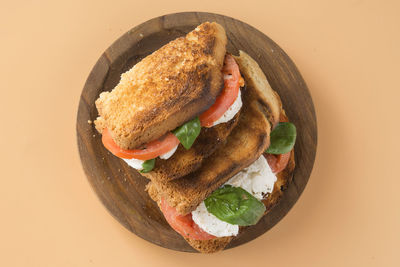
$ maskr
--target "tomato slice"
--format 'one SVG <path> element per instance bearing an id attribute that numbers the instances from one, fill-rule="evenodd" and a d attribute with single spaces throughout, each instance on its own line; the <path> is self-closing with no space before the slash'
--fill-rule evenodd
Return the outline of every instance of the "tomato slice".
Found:
<path id="1" fill-rule="evenodd" d="M 209 109 L 204 112 L 199 116 L 202 126 L 208 127 L 212 127 L 214 122 L 220 118 L 229 108 L 234 102 L 238 96 L 239 90 L 240 85 L 239 85 L 241 77 L 240 73 L 239 68 L 235 60 L 231 55 L 227 54 L 225 57 L 224 64 L 222 71 L 224 78 L 224 87 L 221 93 L 217 98 L 215 102 Z"/>
<path id="2" fill-rule="evenodd" d="M 144 149 L 136 149 L 128 150 L 120 148 L 113 140 L 109 131 L 106 127 L 102 134 L 102 141 L 104 146 L 112 153 L 116 156 L 127 159 L 131 159 L 133 158 L 141 160 L 149 160 L 157 157 L 168 152 L 180 143 L 176 136 L 171 133 L 168 133 L 162 137 L 156 140 L 150 142 L 146 144 Z"/>
<path id="3" fill-rule="evenodd" d="M 287 152 L 289 153 L 281 154 L 274 154 L 264 153 L 264 154 L 269 165 L 273 173 L 278 173 L 285 169 L 289 161 L 291 153 L 291 151 Z M 281 112 L 280 118 L 280 122 L 288 122 L 288 118 L 283 114 Z"/>
<path id="4" fill-rule="evenodd" d="M 174 207 L 170 207 L 162 197 L 161 202 L 161 209 L 167 221 L 173 229 L 184 237 L 187 237 L 192 239 L 201 240 L 208 240 L 216 238 L 215 236 L 211 235 L 204 231 L 193 221 L 191 213 L 184 216 L 177 213 L 176 209 Z"/>
<path id="5" fill-rule="evenodd" d="M 290 152 L 283 154 L 274 155 L 274 154 L 265 153 L 266 159 L 273 173 L 278 173 L 285 169 L 289 161 L 290 157 L 291 151 Z"/>

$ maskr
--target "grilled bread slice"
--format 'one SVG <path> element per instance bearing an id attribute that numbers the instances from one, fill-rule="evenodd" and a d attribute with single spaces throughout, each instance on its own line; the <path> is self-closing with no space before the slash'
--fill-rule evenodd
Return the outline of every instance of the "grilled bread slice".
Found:
<path id="1" fill-rule="evenodd" d="M 118 146 L 124 149 L 131 149 L 136 148 L 143 144 L 158 138 L 167 132 L 172 130 L 206 110 L 212 105 L 223 87 L 223 77 L 221 71 L 226 51 L 226 45 L 227 41 L 225 32 L 222 26 L 216 23 L 205 22 L 184 37 L 172 41 L 145 58 L 128 71 L 122 75 L 119 84 L 110 92 L 103 92 L 95 102 L 99 113 L 99 118 L 95 121 L 96 127 L 101 133 L 105 127 L 109 130 L 113 139 Z"/>
<path id="2" fill-rule="evenodd" d="M 182 146 L 180 145 L 172 157 L 166 160 L 157 159 L 154 169 L 147 173 L 142 173 L 142 175 L 152 180 L 159 182 L 165 182 L 182 177 L 198 169 L 206 158 L 213 154 L 216 149 L 225 142 L 227 138 L 238 122 L 240 111 L 229 121 L 210 128 L 203 127 L 200 134 L 191 148 L 187 150 Z"/>
<path id="3" fill-rule="evenodd" d="M 269 108 L 268 113 L 268 119 L 273 128 L 279 121 L 280 117 L 280 113 L 282 109 L 282 104 L 279 96 L 271 87 L 265 75 L 255 60 L 246 53 L 242 51 L 239 51 L 239 56 L 235 56 L 235 59 L 239 65 L 241 73 L 246 81 L 248 85 L 254 88 L 259 88 L 258 93 L 261 101 Z"/>

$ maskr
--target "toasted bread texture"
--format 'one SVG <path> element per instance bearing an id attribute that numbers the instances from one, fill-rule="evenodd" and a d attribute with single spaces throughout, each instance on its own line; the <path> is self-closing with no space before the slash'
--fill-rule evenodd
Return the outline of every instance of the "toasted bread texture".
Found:
<path id="1" fill-rule="evenodd" d="M 271 89 L 265 76 L 258 64 L 246 54 L 240 50 L 240 56 L 236 58 L 247 85 L 246 96 L 238 124 L 229 137 L 226 144 L 217 149 L 215 153 L 204 162 L 201 168 L 194 173 L 180 179 L 165 183 L 150 182 L 147 186 L 147 190 L 151 198 L 158 203 L 161 197 L 167 198 L 169 205 L 176 207 L 178 211 L 183 214 L 190 212 L 213 191 L 224 183 L 236 173 L 246 167 L 257 159 L 265 149 L 264 142 L 256 141 L 258 128 L 251 128 L 254 117 L 262 120 L 268 136 L 271 126 L 278 122 L 281 115 L 286 116 L 279 97 L 276 92 Z M 278 173 L 273 192 L 262 201 L 266 207 L 265 215 L 277 205 L 283 196 L 285 190 L 291 182 L 295 166 L 294 151 L 292 150 L 290 159 L 288 164 L 282 172 Z M 186 238 L 185 239 L 192 247 L 202 253 L 213 253 L 222 250 L 235 238 L 231 236 L 202 241 Z M 240 154 L 251 159 L 249 164 Z M 255 148 L 250 155 L 245 150 Z M 259 144 L 262 149 L 260 154 L 256 144 Z M 240 232 L 245 231 L 247 227 L 240 227 Z M 234 154 L 228 156 L 225 152 Z M 266 141 L 268 147 L 270 141 Z M 277 115 L 273 112 L 278 110 Z"/>
<path id="2" fill-rule="evenodd" d="M 227 237 L 221 237 L 209 240 L 198 240 L 187 238 L 184 239 L 189 243 L 190 247 L 191 246 L 198 251 L 202 253 L 214 253 L 222 250 L 235 238 L 231 236 Z"/>
<path id="3" fill-rule="evenodd" d="M 240 110 L 230 121 L 215 126 L 210 128 L 203 127 L 200 134 L 191 148 L 187 151 L 181 144 L 171 158 L 164 160 L 157 158 L 154 169 L 150 172 L 146 173 L 142 173 L 142 175 L 154 181 L 161 183 L 170 181 L 184 176 L 198 169 L 206 158 L 213 154 L 216 149 L 221 145 L 224 144 L 227 138 L 239 121 Z"/>
<path id="4" fill-rule="evenodd" d="M 205 22 L 184 37 L 173 40 L 145 58 L 128 71 L 121 75 L 121 79 L 117 86 L 110 92 L 103 92 L 95 102 L 100 116 L 95 122 L 97 128 L 101 133 L 104 128 L 108 128 L 116 144 L 120 147 L 126 149 L 136 148 L 143 144 L 158 138 L 167 132 L 172 130 L 206 110 L 212 105 L 223 87 L 223 79 L 221 71 L 226 50 L 227 39 L 223 27 L 216 23 Z"/>
<path id="5" fill-rule="evenodd" d="M 280 113 L 282 109 L 282 104 L 279 96 L 271 87 L 265 75 L 255 60 L 246 53 L 240 50 L 239 52 L 239 56 L 235 56 L 235 59 L 239 65 L 241 73 L 244 77 L 244 78 L 249 87 L 250 86 L 258 89 L 259 96 L 261 101 L 269 108 L 268 113 L 268 118 L 273 128 L 279 121 L 280 117 Z"/>

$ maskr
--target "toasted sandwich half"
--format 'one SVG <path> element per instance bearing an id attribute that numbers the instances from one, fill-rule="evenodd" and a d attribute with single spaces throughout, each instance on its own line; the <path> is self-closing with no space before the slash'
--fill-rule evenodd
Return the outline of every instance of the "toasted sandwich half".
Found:
<path id="1" fill-rule="evenodd" d="M 209 253 L 221 250 L 241 231 L 259 221 L 279 200 L 283 190 L 290 181 L 294 165 L 293 147 L 296 135 L 295 126 L 288 121 L 277 93 L 272 89 L 258 64 L 242 50 L 237 58 L 226 51 L 227 38 L 223 28 L 220 24 L 205 22 L 185 36 L 172 41 L 142 60 L 121 76 L 121 80 L 111 92 L 102 92 L 96 102 L 99 115 L 95 123 L 97 130 L 102 133 L 103 144 L 111 152 L 150 179 L 147 190 L 151 198 L 156 201 L 169 224 L 200 252 Z"/>
<path id="2" fill-rule="evenodd" d="M 294 159 L 293 147 L 296 133 L 283 110 L 279 96 L 270 86 L 264 74 L 258 64 L 246 53 L 240 50 L 240 56 L 235 58 L 246 83 L 246 89 L 242 91 L 243 105 L 238 124 L 228 137 L 226 143 L 218 147 L 214 154 L 205 159 L 201 167 L 195 171 L 179 179 L 167 182 L 152 180 L 147 186 L 148 192 L 152 199 L 156 201 L 170 226 L 184 237 L 191 246 L 202 253 L 211 253 L 223 250 L 238 233 L 255 224 L 277 204 L 287 186 L 291 180 L 295 164 Z"/>
<path id="3" fill-rule="evenodd" d="M 211 155 L 226 139 L 237 124 L 242 104 L 240 90 L 243 82 L 232 56 L 226 54 L 227 39 L 223 27 L 216 23 L 205 22 L 185 36 L 172 41 L 142 60 L 121 76 L 121 80 L 111 92 L 102 92 L 96 102 L 99 115 L 95 122 L 96 128 L 101 134 L 104 146 L 115 155 L 125 160 L 127 164 L 140 171 L 147 177 L 157 181 L 167 181 L 179 178 L 192 172 L 199 168 L 203 160 Z M 230 73 L 233 67 L 236 72 Z"/>

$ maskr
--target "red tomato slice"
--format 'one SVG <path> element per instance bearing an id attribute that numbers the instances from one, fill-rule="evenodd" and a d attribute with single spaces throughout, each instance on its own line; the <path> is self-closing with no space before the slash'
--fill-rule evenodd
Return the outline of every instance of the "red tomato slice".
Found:
<path id="1" fill-rule="evenodd" d="M 275 155 L 275 154 L 264 153 L 264 154 L 271 169 L 273 173 L 278 173 L 285 169 L 289 161 L 291 153 L 291 151 L 287 152 L 289 153 Z M 280 117 L 280 122 L 288 122 L 288 118 L 283 114 L 281 114 Z"/>
<path id="2" fill-rule="evenodd" d="M 278 173 L 285 169 L 289 161 L 290 157 L 291 151 L 290 152 L 283 154 L 274 155 L 274 154 L 265 153 L 266 159 L 273 173 Z"/>
<path id="3" fill-rule="evenodd" d="M 192 239 L 201 240 L 208 240 L 216 238 L 215 236 L 211 235 L 204 231 L 193 221 L 191 213 L 187 215 L 183 216 L 178 214 L 175 208 L 169 206 L 163 198 L 161 200 L 161 209 L 167 221 L 173 229 L 184 237 L 188 237 Z"/>
<path id="4" fill-rule="evenodd" d="M 199 116 L 200 120 L 202 126 L 208 127 L 212 127 L 213 123 L 221 117 L 229 108 L 234 102 L 238 96 L 239 90 L 240 85 L 239 84 L 241 76 L 240 73 L 239 68 L 235 60 L 231 55 L 227 54 L 225 57 L 224 64 L 222 71 L 224 78 L 224 87 L 221 93 L 217 98 L 214 104 L 207 110 Z"/>
<path id="5" fill-rule="evenodd" d="M 136 149 L 128 150 L 120 148 L 113 140 L 110 133 L 108 129 L 104 129 L 102 135 L 102 141 L 104 146 L 112 153 L 116 156 L 127 159 L 131 159 L 133 158 L 141 160 L 149 160 L 157 157 L 168 152 L 180 143 L 177 137 L 171 133 L 168 133 L 159 139 L 150 142 L 146 144 L 144 149 Z"/>

